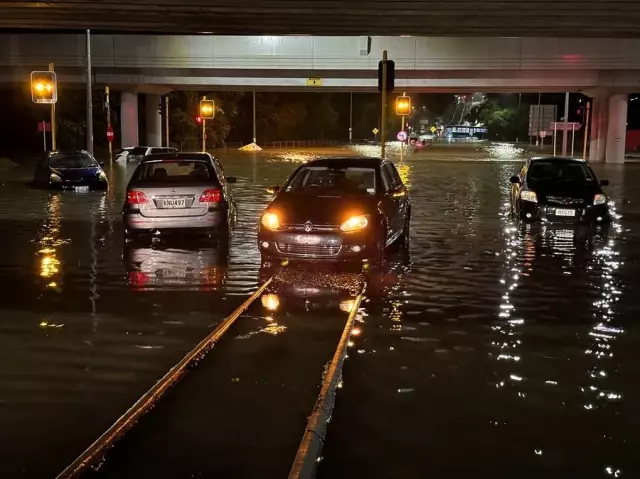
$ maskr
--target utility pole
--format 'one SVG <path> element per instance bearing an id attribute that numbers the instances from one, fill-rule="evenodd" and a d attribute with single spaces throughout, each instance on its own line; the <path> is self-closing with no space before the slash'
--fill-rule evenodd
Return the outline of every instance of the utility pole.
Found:
<path id="1" fill-rule="evenodd" d="M 387 66 L 388 54 L 387 50 L 383 50 L 382 69 L 382 99 L 381 126 L 380 130 L 381 138 L 381 157 L 385 159 L 386 149 L 385 145 L 386 133 L 387 111 L 387 99 L 388 95 L 387 88 Z"/>
<path id="2" fill-rule="evenodd" d="M 566 92 L 565 95 L 564 112 L 563 135 L 562 152 L 562 156 L 567 156 L 568 136 L 568 126 L 569 104 L 569 92 Z"/>
<path id="3" fill-rule="evenodd" d="M 86 31 L 86 99 L 87 106 L 86 129 L 86 135 L 87 151 L 93 155 L 93 113 L 92 96 L 91 49 L 91 36 L 90 31 L 88 28 Z"/>
<path id="4" fill-rule="evenodd" d="M 56 132 L 56 107 L 55 102 L 51 102 L 51 146 L 53 152 L 57 149 Z M 48 70 L 51 72 L 55 72 L 54 67 L 54 63 L 49 63 Z"/>
<path id="5" fill-rule="evenodd" d="M 257 135 L 256 114 L 256 93 L 257 92 L 253 91 L 253 103 L 252 107 L 253 111 L 253 143 L 257 145 Z"/>
<path id="6" fill-rule="evenodd" d="M 170 147 L 170 129 L 169 131 L 170 125 L 169 118 L 169 95 L 165 95 L 165 106 L 164 110 L 165 116 L 165 139 L 166 147 Z"/>
<path id="7" fill-rule="evenodd" d="M 350 146 L 352 143 L 352 139 L 353 127 L 352 129 L 353 123 L 353 94 L 354 93 L 350 92 L 350 107 L 349 128 L 349 142 Z"/>
<path id="8" fill-rule="evenodd" d="M 105 103 L 107 123 L 107 130 L 110 131 L 111 124 L 110 99 L 110 91 L 108 85 L 105 88 Z M 108 145 L 109 159 L 111 165 L 113 158 L 112 151 L 112 141 L 108 141 Z"/>
<path id="9" fill-rule="evenodd" d="M 583 158 L 586 162 L 587 156 L 587 145 L 589 132 L 590 114 L 590 102 L 587 102 L 586 106 L 585 121 L 584 131 L 583 150 Z"/>

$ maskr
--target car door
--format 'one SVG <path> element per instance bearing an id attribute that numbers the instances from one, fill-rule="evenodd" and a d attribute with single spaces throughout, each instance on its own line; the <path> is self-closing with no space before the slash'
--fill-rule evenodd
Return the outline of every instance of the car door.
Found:
<path id="1" fill-rule="evenodd" d="M 389 162 L 387 166 L 393 179 L 394 188 L 393 193 L 393 198 L 398 209 L 398 234 L 400 234 L 404 231 L 405 221 L 409 214 L 410 202 L 408 191 L 401 178 L 394 164 Z"/>
<path id="2" fill-rule="evenodd" d="M 389 185 L 387 194 L 389 206 L 389 213 L 390 239 L 395 240 L 401 233 L 404 226 L 404 216 L 403 211 L 406 195 L 402 193 L 404 187 L 396 170 L 390 162 L 385 162 L 382 166 L 383 174 L 383 178 L 387 178 Z"/>
<path id="3" fill-rule="evenodd" d="M 380 168 L 381 178 L 381 198 L 380 209 L 385 219 L 387 226 L 387 232 L 386 241 L 388 245 L 393 238 L 397 229 L 397 214 L 395 202 L 393 195 L 393 180 L 387 168 L 385 168 L 385 164 L 382 164 Z"/>

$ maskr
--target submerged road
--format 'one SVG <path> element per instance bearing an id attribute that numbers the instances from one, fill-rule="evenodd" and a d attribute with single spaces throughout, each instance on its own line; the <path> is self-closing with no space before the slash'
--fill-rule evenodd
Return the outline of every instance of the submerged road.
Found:
<path id="1" fill-rule="evenodd" d="M 595 234 L 568 227 L 520 227 L 507 216 L 509 178 L 518 168 L 525 153 L 503 145 L 475 151 L 426 152 L 409 156 L 399 170 L 410 185 L 414 205 L 410 254 L 393 254 L 380 274 L 286 269 L 236 322 L 216 347 L 116 445 L 96 475 L 106 477 L 286 477 L 321 385 L 323 369 L 333 354 L 359 286 L 368 283 L 358 319 L 360 334 L 351 345 L 318 473 L 320 477 L 370 477 L 399 478 L 491 476 L 496 477 L 639 477 L 640 401 L 637 376 L 640 371 L 640 303 L 635 292 L 640 285 L 640 165 L 596 166 L 597 175 L 612 182 L 607 190 L 620 216 L 608 231 Z M 240 220 L 227 257 L 207 244 L 178 242 L 124 247 L 120 212 L 125 186 L 133 168 L 117 166 L 108 171 L 112 186 L 107 194 L 57 194 L 28 188 L 29 169 L 0 167 L 0 288 L 0 477 L 55 477 L 178 361 L 251 294 L 270 273 L 260 271 L 255 236 L 258 215 L 271 198 L 265 187 L 281 183 L 301 161 L 323 152 L 286 151 L 257 154 L 220 153 L 227 174 L 239 177 L 235 190 Z"/>

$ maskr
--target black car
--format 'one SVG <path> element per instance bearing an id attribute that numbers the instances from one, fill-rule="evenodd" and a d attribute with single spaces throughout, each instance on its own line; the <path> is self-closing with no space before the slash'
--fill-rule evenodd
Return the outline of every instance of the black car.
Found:
<path id="1" fill-rule="evenodd" d="M 61 151 L 56 150 L 44 154 L 37 162 L 34 174 L 34 185 L 42 187 L 65 190 L 71 190 L 79 192 L 104 189 L 108 188 L 108 180 L 102 168 L 103 164 L 98 162 L 91 154 L 83 150 Z"/>
<path id="2" fill-rule="evenodd" d="M 584 160 L 560 157 L 540 157 L 529 159 L 522 168 L 519 174 L 511 177 L 512 190 L 511 195 L 512 212 L 524 221 L 551 221 L 605 223 L 610 220 L 608 199 L 601 187 L 609 185 L 607 180 L 598 181 L 591 167 Z"/>
<path id="3" fill-rule="evenodd" d="M 264 263 L 273 259 L 362 260 L 376 261 L 383 259 L 386 247 L 399 240 L 408 241 L 410 226 L 411 204 L 408 192 L 392 162 L 378 158 L 331 158 L 311 161 L 298 168 L 281 189 L 273 186 L 272 191 L 279 193 L 261 216 L 258 234 L 258 244 Z"/>
<path id="4" fill-rule="evenodd" d="M 235 205 L 229 184 L 236 181 L 236 177 L 225 177 L 221 164 L 208 153 L 169 153 L 147 156 L 137 167 L 127 187 L 125 202 L 123 206 L 123 216 L 126 239 L 142 234 L 192 233 L 218 236 L 224 243 L 228 238 L 230 227 L 235 219 Z"/>

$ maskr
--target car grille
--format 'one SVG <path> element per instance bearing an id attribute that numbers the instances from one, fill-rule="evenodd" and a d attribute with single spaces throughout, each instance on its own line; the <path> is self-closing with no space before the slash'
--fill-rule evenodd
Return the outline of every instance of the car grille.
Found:
<path id="1" fill-rule="evenodd" d="M 546 199 L 548 204 L 552 205 L 567 206 L 579 206 L 584 204 L 584 199 L 580 198 L 574 198 L 555 196 L 547 196 Z"/>
<path id="2" fill-rule="evenodd" d="M 311 231 L 316 232 L 333 232 L 340 231 L 340 225 L 317 225 L 313 224 Z M 289 225 L 284 225 L 282 229 L 286 231 L 299 232 L 306 232 L 304 224 L 287 224 Z"/>
<path id="3" fill-rule="evenodd" d="M 306 245 L 282 243 L 278 242 L 277 247 L 280 253 L 301 256 L 330 257 L 338 255 L 342 246 L 336 245 Z"/>

